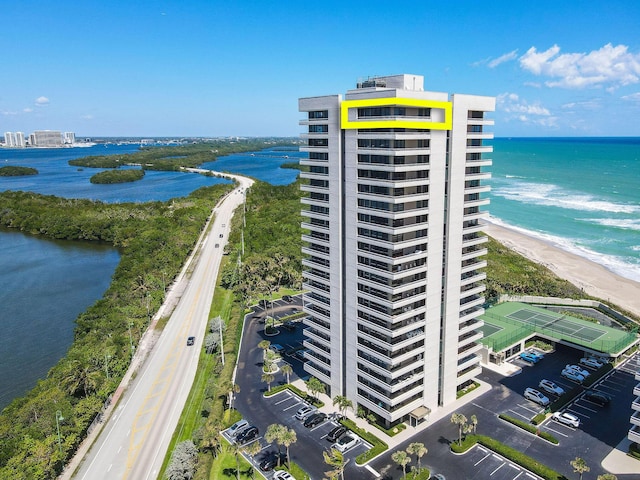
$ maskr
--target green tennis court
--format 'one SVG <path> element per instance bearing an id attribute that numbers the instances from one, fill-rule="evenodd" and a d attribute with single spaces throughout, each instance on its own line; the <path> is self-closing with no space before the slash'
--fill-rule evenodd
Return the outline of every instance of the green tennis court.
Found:
<path id="1" fill-rule="evenodd" d="M 484 320 L 483 331 L 486 337 L 481 341 L 492 348 L 495 353 L 533 335 L 538 334 L 556 341 L 584 346 L 594 350 L 612 354 L 622 351 L 635 342 L 636 337 L 634 333 L 600 325 L 588 321 L 519 302 L 506 302 L 489 308 L 480 318 Z"/>

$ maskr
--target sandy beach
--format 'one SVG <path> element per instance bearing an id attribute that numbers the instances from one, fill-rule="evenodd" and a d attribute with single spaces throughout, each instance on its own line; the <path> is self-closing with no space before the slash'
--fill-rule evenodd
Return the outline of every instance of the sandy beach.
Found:
<path id="1" fill-rule="evenodd" d="M 511 229 L 493 224 L 487 223 L 483 231 L 506 246 L 527 258 L 548 268 L 560 277 L 569 281 L 590 295 L 609 301 L 640 316 L 640 283 L 617 275 L 602 266 L 584 258 L 565 251 L 541 240 L 523 234 Z"/>

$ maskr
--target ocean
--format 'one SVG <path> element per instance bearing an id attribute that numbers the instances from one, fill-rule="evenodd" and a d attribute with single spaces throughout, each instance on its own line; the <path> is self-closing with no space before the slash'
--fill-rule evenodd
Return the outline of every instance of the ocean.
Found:
<path id="1" fill-rule="evenodd" d="M 493 141 L 494 151 L 493 155 L 491 203 L 488 208 L 491 222 L 511 227 L 602 265 L 616 274 L 640 282 L 640 138 L 498 138 Z"/>

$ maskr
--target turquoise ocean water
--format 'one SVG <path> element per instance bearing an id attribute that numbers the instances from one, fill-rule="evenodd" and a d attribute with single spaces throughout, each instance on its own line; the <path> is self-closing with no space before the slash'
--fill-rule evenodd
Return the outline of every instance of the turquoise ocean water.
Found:
<path id="1" fill-rule="evenodd" d="M 600 264 L 617 274 L 640 282 L 640 138 L 498 138 L 493 141 L 494 149 L 493 155 L 491 204 L 489 208 L 492 222 L 509 226 Z"/>

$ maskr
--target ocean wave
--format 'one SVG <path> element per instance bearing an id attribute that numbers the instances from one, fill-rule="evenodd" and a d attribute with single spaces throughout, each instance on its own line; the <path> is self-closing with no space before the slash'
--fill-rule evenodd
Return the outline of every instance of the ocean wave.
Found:
<path id="1" fill-rule="evenodd" d="M 623 213 L 640 213 L 640 205 L 616 203 L 594 197 L 588 194 L 574 192 L 563 189 L 557 185 L 528 182 L 514 182 L 507 186 L 497 186 L 492 190 L 493 195 L 502 197 L 506 199 L 526 203 L 545 206 L 553 206 L 567 209 L 596 212 Z"/>
<path id="2" fill-rule="evenodd" d="M 613 219 L 609 218 L 605 219 L 599 219 L 593 218 L 591 219 L 585 219 L 585 221 L 608 227 L 610 227 L 628 230 L 636 230 L 640 231 L 640 219 Z"/>
<path id="3" fill-rule="evenodd" d="M 598 264 L 618 275 L 628 279 L 640 282 L 640 265 L 637 258 L 616 256 L 600 253 L 580 245 L 577 243 L 577 239 L 562 237 L 538 231 L 531 230 L 513 225 L 503 221 L 496 217 L 490 216 L 489 222 L 516 231 L 524 235 L 541 240 L 560 249 L 579 256 Z M 631 249 L 636 250 L 636 246 Z"/>

